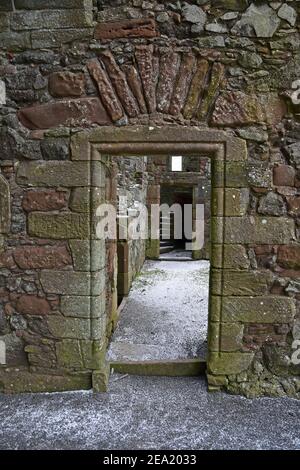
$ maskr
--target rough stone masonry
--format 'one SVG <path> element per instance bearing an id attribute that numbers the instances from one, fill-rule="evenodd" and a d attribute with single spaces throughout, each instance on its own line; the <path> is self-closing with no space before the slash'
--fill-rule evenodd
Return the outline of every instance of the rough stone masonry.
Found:
<path id="1" fill-rule="evenodd" d="M 216 189 L 211 197 L 212 259 L 207 378 L 211 390 L 221 388 L 248 396 L 267 395 L 300 397 L 300 366 L 292 357 L 300 337 L 300 254 L 299 231 L 300 209 L 300 123 L 299 86 L 300 75 L 299 32 L 300 2 L 231 0 L 214 1 L 100 0 L 2 0 L 0 6 L 0 136 L 1 175 L 0 336 L 7 348 L 7 364 L 0 367 L 0 389 L 6 392 L 67 390 L 89 388 L 104 390 L 107 372 L 104 356 L 116 315 L 115 285 L 116 247 L 92 238 L 90 204 L 117 197 L 108 181 L 117 169 L 108 160 L 109 172 L 101 159 L 89 158 L 83 147 L 71 152 L 82 133 L 116 128 L 126 141 L 126 132 L 139 126 L 172 130 L 185 141 L 190 130 L 213 131 L 225 136 L 225 153 L 231 148 L 231 161 L 216 160 L 212 167 L 212 181 Z M 219 310 L 222 314 L 222 323 L 214 321 Z"/>

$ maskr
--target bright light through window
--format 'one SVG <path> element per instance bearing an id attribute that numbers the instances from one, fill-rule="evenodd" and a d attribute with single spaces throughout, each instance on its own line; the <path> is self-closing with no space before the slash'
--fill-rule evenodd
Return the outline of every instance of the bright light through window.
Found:
<path id="1" fill-rule="evenodd" d="M 173 171 L 182 171 L 182 156 L 172 156 L 171 165 L 172 172 Z"/>

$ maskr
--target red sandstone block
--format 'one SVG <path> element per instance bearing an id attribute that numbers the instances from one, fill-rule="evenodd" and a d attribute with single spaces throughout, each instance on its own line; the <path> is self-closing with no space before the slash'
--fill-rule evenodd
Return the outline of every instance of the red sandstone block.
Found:
<path id="1" fill-rule="evenodd" d="M 55 127 L 62 125 L 76 127 L 87 127 L 91 124 L 110 125 L 111 121 L 99 98 L 82 98 L 72 100 L 72 99 L 54 102 L 41 105 L 36 105 L 22 109 L 18 112 L 18 116 L 22 124 L 29 129 L 45 129 Z"/>
<path id="2" fill-rule="evenodd" d="M 294 186 L 295 176 L 295 170 L 293 167 L 286 165 L 279 165 L 274 168 L 273 173 L 273 179 L 274 185 L 279 186 Z"/>
<path id="3" fill-rule="evenodd" d="M 57 97 L 77 97 L 83 95 L 85 90 L 85 79 L 83 73 L 77 73 L 77 74 L 69 72 L 58 72 L 52 74 L 49 78 L 49 91 L 52 96 Z"/>
<path id="4" fill-rule="evenodd" d="M 282 245 L 281 247 L 280 245 L 278 252 L 277 261 L 279 265 L 285 268 L 296 269 L 300 268 L 300 245 Z M 299 271 L 298 273 L 298 278 L 299 276 Z"/>
<path id="5" fill-rule="evenodd" d="M 72 259 L 70 254 L 65 245 L 60 246 L 43 247 L 37 246 L 24 246 L 17 248 L 14 252 L 14 259 L 17 265 L 22 269 L 55 269 L 64 267 L 72 264 Z"/>
<path id="6" fill-rule="evenodd" d="M 287 198 L 288 205 L 288 209 L 290 214 L 299 217 L 300 215 L 300 196 L 296 196 L 298 197 L 293 197 Z"/>
<path id="7" fill-rule="evenodd" d="M 133 19 L 121 21 L 100 23 L 96 26 L 94 36 L 97 39 L 110 39 L 121 38 L 150 37 L 154 37 L 158 35 L 158 33 L 156 30 L 156 24 L 154 20 L 150 18 L 144 19 Z"/>
<path id="8" fill-rule="evenodd" d="M 23 198 L 22 205 L 24 209 L 28 212 L 33 211 L 48 211 L 59 210 L 67 206 L 67 193 L 62 191 L 27 191 Z"/>
<path id="9" fill-rule="evenodd" d="M 49 313 L 51 309 L 49 304 L 47 300 L 42 298 L 36 297 L 38 296 L 24 294 L 20 296 L 17 302 L 16 308 L 18 312 L 22 314 L 35 315 L 45 315 Z"/>

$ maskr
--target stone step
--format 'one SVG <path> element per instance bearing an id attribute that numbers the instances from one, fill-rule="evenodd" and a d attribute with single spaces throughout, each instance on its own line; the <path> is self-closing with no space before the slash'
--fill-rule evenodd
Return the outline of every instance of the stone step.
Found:
<path id="1" fill-rule="evenodd" d="M 206 360 L 199 358 L 195 359 L 173 360 L 162 361 L 160 360 L 150 361 L 132 361 L 124 362 L 114 361 L 110 362 L 110 367 L 114 372 L 124 374 L 147 376 L 166 376 L 170 377 L 193 376 L 197 376 L 204 375 L 206 370 Z"/>
<path id="2" fill-rule="evenodd" d="M 171 251 L 174 249 L 174 245 L 168 245 L 160 247 L 160 252 L 161 254 L 170 252 Z"/>

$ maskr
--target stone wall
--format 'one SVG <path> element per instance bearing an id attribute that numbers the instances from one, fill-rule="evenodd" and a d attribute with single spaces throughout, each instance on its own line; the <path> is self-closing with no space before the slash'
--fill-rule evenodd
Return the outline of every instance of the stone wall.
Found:
<path id="1" fill-rule="evenodd" d="M 7 365 L 1 368 L 0 383 L 4 391 L 51 390 L 90 387 L 93 379 L 95 389 L 103 386 L 104 374 L 103 363 L 112 307 L 105 308 L 104 272 L 118 260 L 112 247 L 105 258 L 87 255 L 86 241 L 90 236 L 90 213 L 87 202 L 100 202 L 106 199 L 103 163 L 70 155 L 70 140 L 79 130 L 100 126 L 176 126 L 184 139 L 188 126 L 225 130 L 227 137 L 240 137 L 247 144 L 248 160 L 235 159 L 226 165 L 226 216 L 230 219 L 223 248 L 222 301 L 223 322 L 220 333 L 214 331 L 213 315 L 218 309 L 220 260 L 217 247 L 212 254 L 211 315 L 209 342 L 208 378 L 211 389 L 224 387 L 231 391 L 248 395 L 299 395 L 299 365 L 292 364 L 293 341 L 299 339 L 299 285 L 300 247 L 299 243 L 300 129 L 296 79 L 300 80 L 299 34 L 300 3 L 296 1 L 276 2 L 239 0 L 168 2 L 136 0 L 129 1 L 55 0 L 3 0 L 0 6 L 0 85 L 1 195 L 4 206 L 12 210 L 1 220 L 0 333 L 8 346 Z M 214 240 L 218 240 L 219 215 L 214 198 L 212 206 Z M 100 240 L 95 240 L 94 253 L 103 253 Z M 212 171 L 213 178 L 220 178 L 217 162 Z"/>

